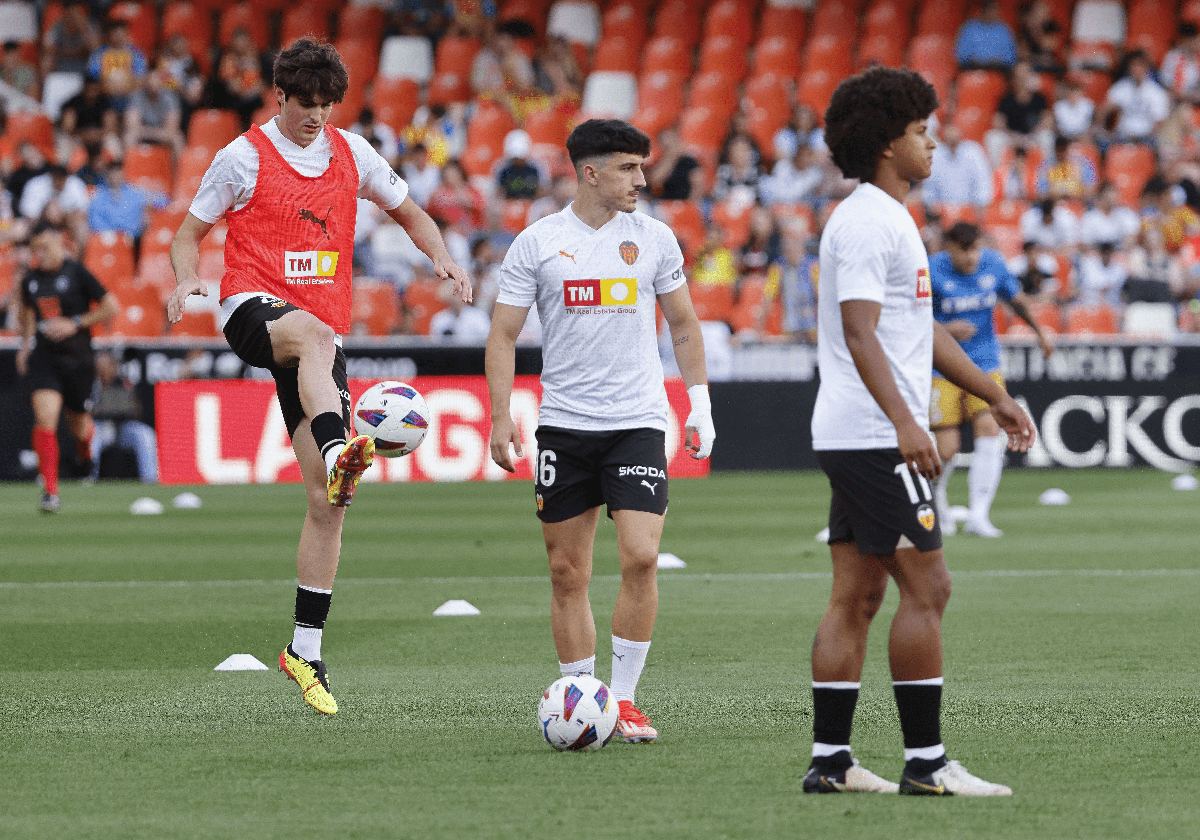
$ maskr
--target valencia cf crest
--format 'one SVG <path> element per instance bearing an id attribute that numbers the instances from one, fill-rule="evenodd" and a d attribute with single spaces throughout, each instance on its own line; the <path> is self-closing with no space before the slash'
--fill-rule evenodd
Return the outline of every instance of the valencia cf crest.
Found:
<path id="1" fill-rule="evenodd" d="M 636 261 L 639 255 L 639 250 L 637 245 L 631 241 L 627 240 L 620 243 L 619 250 L 620 255 L 626 264 L 632 266 Z"/>
<path id="2" fill-rule="evenodd" d="M 542 494 L 536 494 L 536 502 L 539 513 L 544 510 L 544 500 Z"/>
<path id="3" fill-rule="evenodd" d="M 936 519 L 934 511 L 928 504 L 922 504 L 917 511 L 917 521 L 928 531 L 932 531 L 936 523 Z"/>

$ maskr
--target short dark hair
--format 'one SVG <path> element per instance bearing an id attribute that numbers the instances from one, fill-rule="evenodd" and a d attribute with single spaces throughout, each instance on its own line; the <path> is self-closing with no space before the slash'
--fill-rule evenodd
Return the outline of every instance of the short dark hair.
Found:
<path id="1" fill-rule="evenodd" d="M 299 39 L 278 55 L 274 64 L 274 84 L 284 92 L 285 99 L 294 95 L 310 101 L 323 101 L 341 103 L 349 86 L 348 72 L 337 50 L 326 40 L 307 36 Z"/>
<path id="2" fill-rule="evenodd" d="M 945 234 L 945 238 L 959 247 L 964 249 L 972 247 L 980 238 L 981 232 L 977 226 L 969 222 L 964 221 L 960 221 L 951 226 Z"/>
<path id="3" fill-rule="evenodd" d="M 628 123 L 617 119 L 590 119 L 577 126 L 566 140 L 566 147 L 572 164 L 578 169 L 582 162 L 590 158 L 618 153 L 625 153 L 648 157 L 651 150 L 651 140 L 645 133 Z"/>
<path id="4" fill-rule="evenodd" d="M 910 123 L 928 118 L 938 107 L 937 93 L 931 84 L 914 70 L 874 67 L 843 80 L 835 90 L 825 114 L 825 140 L 835 163 L 846 177 L 869 181 L 874 177 L 880 159 L 886 147 L 904 134 Z"/>
<path id="5" fill-rule="evenodd" d="M 62 223 L 43 219 L 35 223 L 29 233 L 29 242 L 44 233 L 49 232 L 56 232 L 65 235 L 66 229 Z"/>

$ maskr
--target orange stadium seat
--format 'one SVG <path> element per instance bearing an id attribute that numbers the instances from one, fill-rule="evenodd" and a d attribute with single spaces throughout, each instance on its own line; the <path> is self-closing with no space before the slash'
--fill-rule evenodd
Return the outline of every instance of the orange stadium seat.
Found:
<path id="1" fill-rule="evenodd" d="M 711 70 L 698 73 L 692 78 L 689 88 L 686 103 L 688 110 L 704 107 L 726 119 L 730 117 L 737 108 L 737 99 L 738 79 L 717 70 Z"/>
<path id="2" fill-rule="evenodd" d="M 167 147 L 155 144 L 139 144 L 128 150 L 124 156 L 123 170 L 126 181 L 141 188 L 169 195 L 173 185 L 171 153 Z"/>
<path id="3" fill-rule="evenodd" d="M 101 231 L 90 234 L 84 250 L 83 262 L 90 272 L 106 287 L 114 287 L 131 281 L 135 273 L 134 253 L 132 240 L 125 234 L 112 231 Z"/>
<path id="4" fill-rule="evenodd" d="M 54 158 L 54 127 L 48 117 L 40 111 L 13 110 L 8 112 L 6 136 L 15 144 L 28 141 L 39 148 L 47 157 Z"/>
<path id="5" fill-rule="evenodd" d="M 766 307 L 766 316 L 763 331 L 771 335 L 781 334 L 782 309 L 778 299 L 768 298 L 765 293 L 766 278 L 759 274 L 745 278 L 740 284 L 737 299 L 731 319 L 731 326 L 735 332 L 759 329 L 760 320 L 763 320 L 763 311 Z"/>
<path id="6" fill-rule="evenodd" d="M 218 39 L 217 44 L 224 49 L 231 43 L 234 32 L 240 29 L 245 29 L 259 50 L 265 50 L 270 44 L 270 28 L 266 13 L 260 4 L 249 2 L 240 2 L 221 12 L 219 16 Z"/>
<path id="7" fill-rule="evenodd" d="M 845 74 L 833 73 L 823 69 L 806 70 L 800 77 L 797 92 L 797 99 L 810 107 L 819 115 L 823 115 L 835 88 Z"/>
<path id="8" fill-rule="evenodd" d="M 534 145 L 543 144 L 559 147 L 564 145 L 571 129 L 569 123 L 570 117 L 564 110 L 553 108 L 548 108 L 532 112 L 527 117 L 525 123 L 525 129 Z"/>
<path id="9" fill-rule="evenodd" d="M 975 224 L 979 222 L 979 212 L 974 206 L 966 204 L 942 203 L 936 208 L 944 230 L 961 221 L 969 222 Z"/>
<path id="10" fill-rule="evenodd" d="M 506 231 L 515 235 L 525 229 L 529 210 L 532 200 L 528 199 L 509 199 L 502 202 L 502 226 Z"/>
<path id="11" fill-rule="evenodd" d="M 217 150 L 221 149 L 238 137 L 241 132 L 240 122 L 235 112 L 227 110 L 210 108 L 197 110 L 192 115 L 188 124 L 187 139 L 188 146 L 197 146 Z"/>
<path id="12" fill-rule="evenodd" d="M 655 206 L 656 215 L 669 226 L 682 245 L 684 252 L 690 259 L 703 244 L 705 237 L 705 222 L 698 203 L 694 201 L 678 200 L 658 201 Z"/>
<path id="13" fill-rule="evenodd" d="M 967 70 L 959 73 L 956 82 L 956 105 L 960 108 L 967 106 L 976 106 L 987 112 L 989 116 L 994 113 L 1007 88 L 1007 83 L 1003 74 L 997 71 L 987 70 Z"/>
<path id="14" fill-rule="evenodd" d="M 991 128 L 994 112 L 975 105 L 967 105 L 956 110 L 953 119 L 953 124 L 959 128 L 965 138 L 978 142 L 982 142 L 987 131 Z"/>
<path id="15" fill-rule="evenodd" d="M 1200 0 L 1184 0 L 1180 7 L 1180 16 L 1181 20 L 1189 22 L 1200 27 Z"/>
<path id="16" fill-rule="evenodd" d="M 502 145 L 491 145 L 487 143 L 482 142 L 475 144 L 469 143 L 461 159 L 464 169 L 469 176 L 485 177 L 490 175 L 493 167 L 502 155 Z"/>
<path id="17" fill-rule="evenodd" d="M 442 299 L 439 293 L 440 283 L 423 280 L 418 280 L 408 284 L 404 291 L 404 304 L 412 315 L 414 333 L 420 335 L 428 335 L 430 322 L 434 314 L 445 308 L 447 304 Z"/>
<path id="18" fill-rule="evenodd" d="M 646 15 L 644 9 L 636 3 L 630 2 L 617 2 L 607 8 L 604 12 L 602 18 L 602 36 L 601 43 L 610 38 L 622 38 L 639 45 L 646 39 Z"/>
<path id="19" fill-rule="evenodd" d="M 157 46 L 158 28 L 158 14 L 154 4 L 147 2 L 126 2 L 114 2 L 108 9 L 108 19 L 113 20 L 121 20 L 127 24 L 131 41 L 142 50 L 147 57 L 153 56 Z"/>
<path id="20" fill-rule="evenodd" d="M 451 72 L 470 78 L 472 64 L 481 47 L 479 40 L 474 38 L 458 36 L 448 36 L 441 39 L 438 43 L 435 55 L 435 72 Z"/>
<path id="21" fill-rule="evenodd" d="M 515 126 L 511 116 L 504 108 L 498 105 L 482 103 L 470 121 L 467 128 L 467 146 L 472 146 L 482 144 L 498 148 L 502 148 L 505 137 Z"/>
<path id="22" fill-rule="evenodd" d="M 289 6 L 284 12 L 280 28 L 279 42 L 282 48 L 289 46 L 301 37 L 310 34 L 329 39 L 332 33 L 329 16 L 326 10 L 304 3 Z"/>
<path id="23" fill-rule="evenodd" d="M 420 94 L 420 83 L 410 78 L 377 76 L 372 84 L 369 100 L 377 119 L 383 122 L 398 133 L 409 125 L 419 104 Z"/>
<path id="24" fill-rule="evenodd" d="M 377 35 L 381 43 L 383 30 L 386 24 L 386 14 L 380 6 L 350 3 L 345 5 L 337 14 L 337 25 L 338 39 L 349 38 L 365 38 Z"/>
<path id="25" fill-rule="evenodd" d="M 733 286 L 702 284 L 689 281 L 688 286 L 693 308 L 699 321 L 729 321 L 733 311 Z"/>
<path id="26" fill-rule="evenodd" d="M 759 11 L 760 25 L 759 23 L 760 38 L 776 34 L 785 35 L 797 44 L 802 44 L 807 34 L 808 18 L 805 9 L 797 5 L 776 5 L 768 2 Z"/>
<path id="27" fill-rule="evenodd" d="M 1044 302 L 1032 302 L 1028 305 L 1029 313 L 1044 331 L 1051 334 L 1060 334 L 1063 330 L 1063 319 L 1060 307 L 1054 303 Z M 1033 330 L 1022 320 L 1013 318 L 1005 330 L 1005 335 L 1016 336 L 1034 336 Z"/>
<path id="28" fill-rule="evenodd" d="M 697 105 L 688 107 L 680 122 L 680 137 L 684 144 L 715 153 L 722 145 L 728 132 L 729 124 L 729 114 L 717 111 L 704 105 Z"/>
<path id="29" fill-rule="evenodd" d="M 966 18 L 966 3 L 962 0 L 926 0 L 920 4 L 917 15 L 916 28 L 917 35 L 942 35 L 953 39 Z"/>
<path id="30" fill-rule="evenodd" d="M 1122 202 L 1130 206 L 1137 206 L 1143 189 L 1147 181 L 1153 176 L 1156 166 L 1154 153 L 1148 146 L 1132 143 L 1118 143 L 1109 147 L 1105 160 L 1104 178 L 1114 183 L 1120 193 Z"/>
<path id="31" fill-rule="evenodd" d="M 1092 305 L 1076 304 L 1067 308 L 1065 326 L 1067 334 L 1082 335 L 1108 335 L 1120 332 L 1120 321 L 1117 313 L 1114 308 L 1106 304 L 1101 303 Z"/>
<path id="32" fill-rule="evenodd" d="M 823 35 L 815 33 L 806 47 L 802 73 L 820 70 L 837 77 L 838 82 L 852 72 L 851 41 L 844 35 L 829 34 Z"/>
<path id="33" fill-rule="evenodd" d="M 904 33 L 906 41 L 911 31 L 913 14 L 915 6 L 914 0 L 870 0 L 867 8 L 863 14 L 864 32 L 895 31 Z"/>
<path id="34" fill-rule="evenodd" d="M 106 331 L 110 335 L 128 337 L 156 337 L 162 335 L 166 323 L 164 306 L 157 286 L 140 283 L 134 281 L 122 287 L 116 294 L 120 307 L 119 312 L 109 324 Z"/>
<path id="35" fill-rule="evenodd" d="M 655 140 L 661 132 L 667 128 L 674 126 L 677 119 L 678 111 L 669 111 L 654 105 L 639 105 L 638 110 L 630 117 L 629 122 Z"/>
<path id="36" fill-rule="evenodd" d="M 160 300 L 165 302 L 176 286 L 176 279 L 171 263 L 169 254 L 165 252 L 146 253 L 143 246 L 143 252 L 139 257 L 135 282 L 143 286 L 148 285 L 152 286 L 157 290 Z M 212 288 L 210 294 L 216 291 Z"/>
<path id="37" fill-rule="evenodd" d="M 817 5 L 813 14 L 813 38 L 832 35 L 852 40 L 858 28 L 858 19 L 862 0 L 824 0 Z"/>
<path id="38" fill-rule="evenodd" d="M 748 241 L 750 234 L 750 222 L 753 205 L 748 203 L 740 203 L 734 204 L 728 201 L 723 201 L 713 205 L 711 213 L 711 221 L 722 229 L 723 233 L 722 243 L 726 248 L 739 249 Z"/>
<path id="39" fill-rule="evenodd" d="M 1101 103 L 1105 101 L 1107 93 L 1112 81 L 1111 74 L 1107 72 L 1098 70 L 1071 70 L 1071 75 L 1079 80 L 1086 96 L 1096 103 Z"/>
<path id="40" fill-rule="evenodd" d="M 747 132 L 758 145 L 767 159 L 773 159 L 775 155 L 774 150 L 774 139 L 779 130 L 786 124 L 790 112 L 786 109 L 780 109 L 749 105 L 746 108 Z"/>
<path id="41" fill-rule="evenodd" d="M 755 4 L 741 0 L 716 0 L 705 13 L 703 31 L 705 40 L 721 35 L 733 37 L 744 51 L 749 45 L 754 33 L 753 13 Z"/>
<path id="42" fill-rule="evenodd" d="M 994 248 L 1000 252 L 1006 260 L 1014 259 L 1022 253 L 1023 245 L 1023 237 L 1019 227 L 1015 225 L 999 225 L 987 228 L 987 235 L 991 238 Z"/>
<path id="43" fill-rule="evenodd" d="M 645 75 L 661 71 L 690 75 L 692 68 L 692 55 L 690 46 L 682 39 L 675 35 L 665 35 L 652 38 L 646 45 L 643 51 L 641 74 Z"/>
<path id="44" fill-rule="evenodd" d="M 669 71 L 658 71 L 643 74 L 638 81 L 638 101 L 640 107 L 653 106 L 669 116 L 669 124 L 674 124 L 683 108 L 685 85 L 688 77 L 684 73 Z"/>
<path id="45" fill-rule="evenodd" d="M 801 70 L 801 60 L 799 42 L 785 34 L 776 34 L 764 28 L 764 35 L 757 43 L 754 50 L 753 72 L 754 76 L 772 74 L 787 78 L 795 78 Z"/>
<path id="46" fill-rule="evenodd" d="M 696 45 L 700 39 L 702 22 L 695 3 L 690 0 L 664 0 L 655 12 L 652 33 L 655 38 L 667 35 L 679 38 L 689 47 Z"/>
<path id="47" fill-rule="evenodd" d="M 1128 6 L 1127 29 L 1127 48 L 1141 48 L 1147 51 L 1156 65 L 1160 64 L 1177 30 L 1176 4 L 1167 0 L 1132 0 Z"/>
<path id="48" fill-rule="evenodd" d="M 203 311 L 185 311 L 178 323 L 168 325 L 167 334 L 172 337 L 205 338 L 215 338 L 221 336 L 213 311 Z"/>
<path id="49" fill-rule="evenodd" d="M 1022 200 L 1002 199 L 992 203 L 985 212 L 983 220 L 984 226 L 989 228 L 1001 226 L 1014 226 L 1019 225 L 1020 219 L 1028 208 L 1028 204 Z"/>
<path id="50" fill-rule="evenodd" d="M 733 35 L 718 34 L 705 37 L 701 45 L 699 64 L 699 72 L 719 71 L 740 81 L 746 74 L 747 67 L 746 46 Z"/>
<path id="51" fill-rule="evenodd" d="M 876 64 L 888 67 L 899 67 L 903 62 L 903 58 L 907 41 L 893 33 L 885 32 L 876 32 L 865 37 L 859 42 L 857 50 L 857 67 L 865 67 Z"/>
<path id="52" fill-rule="evenodd" d="M 216 152 L 205 147 L 188 147 L 180 157 L 172 195 L 174 200 L 188 205 L 195 196 L 202 180 Z"/>
<path id="53" fill-rule="evenodd" d="M 934 33 L 925 35 L 918 34 L 910 41 L 908 51 L 908 65 L 919 72 L 923 72 L 927 69 L 949 67 L 952 71 L 956 64 L 954 48 L 954 37 L 943 34 Z"/>
<path id="54" fill-rule="evenodd" d="M 1078 69 L 1109 70 L 1114 67 L 1116 59 L 1116 51 L 1112 44 L 1105 42 L 1073 41 L 1068 50 L 1068 63 L 1071 68 Z"/>
<path id="55" fill-rule="evenodd" d="M 641 45 L 640 41 L 627 37 L 619 36 L 604 37 L 597 46 L 594 59 L 593 71 L 603 71 L 630 72 L 635 71 L 639 64 Z"/>
<path id="56" fill-rule="evenodd" d="M 206 75 L 213 71 L 212 41 L 212 18 L 208 12 L 189 2 L 173 2 L 167 4 L 163 10 L 162 19 L 160 26 L 160 40 L 164 44 L 177 34 L 182 34 L 188 43 L 188 48 L 200 71 Z"/>
<path id="57" fill-rule="evenodd" d="M 435 74 L 429 82 L 426 93 L 428 104 L 432 106 L 437 105 L 446 105 L 458 102 L 469 102 L 472 97 L 470 78 L 453 72 L 441 72 Z"/>
<path id="58" fill-rule="evenodd" d="M 352 332 L 357 332 L 357 327 L 362 327 L 368 335 L 379 336 L 389 335 L 400 324 L 400 298 L 395 288 L 391 283 L 365 278 L 356 278 L 353 284 L 351 312 Z"/>
<path id="59" fill-rule="evenodd" d="M 744 89 L 744 98 L 746 105 L 750 108 L 761 108 L 769 110 L 786 122 L 790 114 L 790 93 L 788 84 L 783 78 L 773 75 L 758 75 L 747 82 Z"/>

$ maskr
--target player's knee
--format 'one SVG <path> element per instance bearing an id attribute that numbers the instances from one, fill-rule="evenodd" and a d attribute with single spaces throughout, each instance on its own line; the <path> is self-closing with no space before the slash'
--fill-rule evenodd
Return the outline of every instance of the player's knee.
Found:
<path id="1" fill-rule="evenodd" d="M 562 549 L 553 549 L 548 552 L 550 575 L 552 587 L 557 594 L 571 593 L 580 591 L 587 592 L 590 576 L 590 565 L 583 553 Z"/>
<path id="2" fill-rule="evenodd" d="M 942 569 L 930 574 L 921 587 L 920 598 L 922 605 L 940 615 L 944 613 L 950 597 L 952 585 L 948 570 Z"/>
<path id="3" fill-rule="evenodd" d="M 636 547 L 622 547 L 620 559 L 622 573 L 623 577 L 638 576 L 653 576 L 657 569 L 657 551 L 648 546 L 640 546 Z"/>

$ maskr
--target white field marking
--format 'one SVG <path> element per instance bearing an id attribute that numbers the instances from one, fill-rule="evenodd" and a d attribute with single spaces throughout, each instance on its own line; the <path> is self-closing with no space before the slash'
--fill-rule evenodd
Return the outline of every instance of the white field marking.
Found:
<path id="1" fill-rule="evenodd" d="M 0 591 L 9 590 L 76 588 L 165 588 L 267 586 L 296 586 L 296 579 L 246 579 L 242 580 L 100 581 L 24 582 L 0 582 Z M 1111 569 L 1047 570 L 964 570 L 951 572 L 952 578 L 993 577 L 1029 578 L 1050 577 L 1200 577 L 1200 568 L 1131 570 Z M 406 585 L 548 584 L 548 576 L 519 576 L 497 577 L 468 576 L 464 577 L 374 578 L 347 578 L 336 581 L 339 587 L 358 585 L 377 586 Z M 830 572 L 794 572 L 790 573 L 728 573 L 706 574 L 671 573 L 662 576 L 661 581 L 714 581 L 735 582 L 830 579 Z M 620 582 L 620 575 L 593 575 L 592 581 Z"/>

